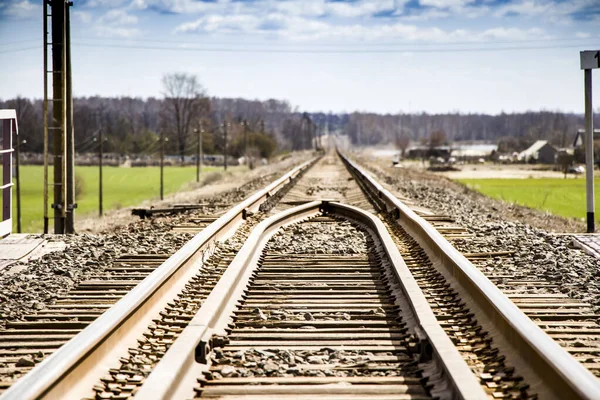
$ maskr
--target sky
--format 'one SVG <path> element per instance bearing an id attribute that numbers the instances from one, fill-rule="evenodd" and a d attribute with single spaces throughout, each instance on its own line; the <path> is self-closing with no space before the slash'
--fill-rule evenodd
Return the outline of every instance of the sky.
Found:
<path id="1" fill-rule="evenodd" d="M 583 73 L 580 69 L 579 54 L 580 50 L 600 50 L 600 0 L 210 0 L 73 0 L 71 29 L 74 96 L 113 96 L 162 97 L 161 77 L 166 73 L 183 72 L 196 75 L 209 95 L 264 100 L 272 98 L 288 101 L 302 111 L 348 112 L 361 111 L 384 113 L 431 112 L 490 113 L 554 110 L 582 113 L 584 105 Z M 43 98 L 42 0 L 0 0 L 0 100 L 18 96 Z M 600 70 L 595 70 L 593 92 L 600 112 Z"/>

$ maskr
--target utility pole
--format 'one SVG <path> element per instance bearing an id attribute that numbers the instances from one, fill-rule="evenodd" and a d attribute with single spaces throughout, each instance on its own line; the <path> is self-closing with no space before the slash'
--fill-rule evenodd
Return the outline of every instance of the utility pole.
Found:
<path id="1" fill-rule="evenodd" d="M 587 68 L 584 72 L 585 102 L 586 140 L 585 139 L 586 168 L 586 181 L 587 185 L 586 198 L 587 220 L 587 232 L 591 233 L 595 232 L 595 218 L 594 214 L 595 210 L 594 197 L 594 151 L 593 128 L 592 90 L 592 70 Z"/>
<path id="2" fill-rule="evenodd" d="M 22 140 L 22 141 L 17 138 L 16 151 L 15 155 L 16 179 L 16 189 L 17 211 L 17 233 L 21 233 L 22 231 L 21 204 L 20 178 L 20 146 L 26 143 L 26 140 Z"/>
<path id="3" fill-rule="evenodd" d="M 44 0 L 43 5 L 43 19 L 44 101 L 43 105 L 44 113 L 44 233 L 48 233 L 49 217 L 48 213 L 50 192 L 49 187 L 53 185 L 53 199 L 52 206 L 54 217 L 54 232 L 58 234 L 73 233 L 74 229 L 74 180 L 74 150 L 72 116 L 72 98 L 70 56 L 70 19 L 69 8 L 73 3 L 66 0 Z M 53 182 L 49 182 L 49 167 L 50 139 L 53 143 Z M 48 56 L 49 48 L 51 48 L 51 66 L 48 65 Z M 52 102 L 52 115 L 49 116 L 49 102 Z M 50 80 L 52 89 L 48 90 Z M 51 26 L 50 32 L 48 24 L 49 19 Z"/>
<path id="4" fill-rule="evenodd" d="M 314 147 L 314 133 L 312 125 L 312 121 L 309 116 L 307 112 L 304 112 L 302 116 L 301 129 L 303 132 L 303 136 L 305 135 L 305 131 L 308 135 L 308 136 L 302 139 L 302 149 L 306 149 L 306 148 L 310 149 Z M 306 122 L 306 131 L 303 130 Z"/>
<path id="5" fill-rule="evenodd" d="M 67 1 L 65 9 L 65 69 L 66 73 L 65 82 L 66 100 L 65 104 L 66 114 L 66 130 L 64 134 L 64 139 L 66 142 L 66 163 L 65 167 L 66 175 L 65 179 L 66 187 L 66 208 L 65 212 L 66 220 L 65 233 L 70 234 L 75 233 L 74 221 L 75 215 L 75 209 L 77 206 L 75 196 L 75 147 L 74 138 L 73 115 L 72 81 L 71 66 L 70 26 L 70 8 L 74 3 Z"/>
<path id="6" fill-rule="evenodd" d="M 103 132 L 101 128 L 99 131 L 99 189 L 99 216 L 102 217 L 103 215 Z"/>
<path id="7" fill-rule="evenodd" d="M 164 137 L 164 132 L 165 131 L 161 130 L 160 137 L 160 190 L 160 199 L 163 200 L 164 198 L 164 145 L 168 140 L 169 139 Z"/>
<path id="8" fill-rule="evenodd" d="M 44 89 L 43 98 L 43 166 L 44 164 L 43 173 L 43 233 L 47 234 L 49 230 L 48 200 L 49 198 L 48 168 L 49 140 L 48 107 L 48 73 L 52 71 L 48 71 L 48 56 L 49 34 L 48 29 L 49 7 L 52 6 L 45 1 L 42 6 L 43 10 L 43 91 Z"/>
<path id="9" fill-rule="evenodd" d="M 248 124 L 247 120 L 243 120 L 242 125 L 243 123 L 244 133 L 244 156 L 246 164 L 247 165 L 249 165 L 248 143 Z"/>
<path id="10" fill-rule="evenodd" d="M 200 175 L 202 163 L 203 149 L 202 150 L 203 129 L 202 125 L 199 121 L 198 126 L 194 131 L 197 133 L 198 137 L 196 164 L 197 168 L 196 175 L 196 181 L 199 182 L 200 180 Z"/>
<path id="11" fill-rule="evenodd" d="M 66 152 L 64 137 L 66 121 L 66 104 L 65 100 L 66 94 L 65 80 L 66 76 L 65 72 L 65 31 L 64 26 L 66 5 L 64 0 L 52 0 L 52 46 L 53 94 L 53 127 L 54 160 L 53 164 L 54 178 L 54 200 L 53 204 L 54 214 L 54 232 L 62 235 L 65 231 L 65 221 L 66 217 L 65 210 L 66 190 L 64 168 L 66 164 L 64 158 Z"/>
<path id="12" fill-rule="evenodd" d="M 600 50 L 595 51 L 584 51 L 580 52 L 580 59 L 581 69 L 584 70 L 585 110 L 585 124 L 586 128 L 585 141 L 586 169 L 586 200 L 587 222 L 587 232 L 591 233 L 595 232 L 595 215 L 594 192 L 594 160 L 593 116 L 592 93 L 592 69 L 596 69 L 600 68 Z"/>
<path id="13" fill-rule="evenodd" d="M 224 158 L 224 169 L 226 172 L 227 168 L 227 149 L 228 135 L 227 129 L 229 125 L 230 127 L 230 123 L 224 121 L 222 125 L 224 129 L 224 148 L 223 152 Z"/>
<path id="14" fill-rule="evenodd" d="M 321 125 L 319 133 L 319 145 L 320 149 L 323 149 L 323 146 L 322 137 L 324 133 L 324 125 Z"/>

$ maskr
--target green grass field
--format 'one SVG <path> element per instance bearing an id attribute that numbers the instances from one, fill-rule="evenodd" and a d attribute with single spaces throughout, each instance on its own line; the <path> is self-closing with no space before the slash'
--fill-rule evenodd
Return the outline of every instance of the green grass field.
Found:
<path id="1" fill-rule="evenodd" d="M 573 218 L 585 218 L 586 213 L 585 192 L 585 176 L 574 179 L 570 177 L 569 179 L 551 178 L 527 179 L 462 179 L 458 181 L 490 197 L 536 209 L 544 210 L 556 215 Z M 596 189 L 595 194 L 596 215 L 600 217 L 599 210 L 600 195 Z M 595 182 L 596 188 L 600 181 L 598 178 Z"/>
<path id="2" fill-rule="evenodd" d="M 147 199 L 158 199 L 160 195 L 159 190 L 159 167 L 140 167 L 132 168 L 104 167 L 103 172 L 103 208 L 104 212 L 124 207 L 133 206 Z M 29 233 L 43 231 L 43 166 L 21 166 L 22 231 Z M 76 166 L 76 176 L 80 177 L 81 193 L 76 200 L 78 207 L 75 215 L 80 216 L 98 213 L 98 184 L 99 172 L 97 166 Z M 196 166 L 173 166 L 164 168 L 165 195 L 175 192 L 183 188 L 188 183 L 196 181 Z M 211 172 L 222 171 L 222 167 L 211 167 L 203 166 L 202 170 L 201 179 Z M 13 231 L 16 232 L 16 190 L 13 189 Z M 49 209 L 49 215 L 52 216 L 53 209 Z M 50 180 L 53 173 L 50 169 Z M 53 203 L 51 197 L 49 204 Z M 232 167 L 234 169 L 243 167 Z"/>

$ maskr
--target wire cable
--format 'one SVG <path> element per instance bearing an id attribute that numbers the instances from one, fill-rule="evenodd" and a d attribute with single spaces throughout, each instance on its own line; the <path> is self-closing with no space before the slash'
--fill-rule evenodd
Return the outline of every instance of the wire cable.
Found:
<path id="1" fill-rule="evenodd" d="M 19 52 L 31 50 L 41 50 L 41 47 L 39 46 L 34 46 L 36 47 L 31 47 L 16 49 L 8 50 L 4 50 L 0 51 L 0 54 L 4 54 L 11 53 Z"/>
<path id="2" fill-rule="evenodd" d="M 594 38 L 585 38 L 571 37 L 569 38 L 545 38 L 501 41 L 487 40 L 477 41 L 431 42 L 409 43 L 387 43 L 383 42 L 367 43 L 296 43 L 287 43 L 279 45 L 294 46 L 305 46 L 307 45 L 321 47 L 328 47 L 337 46 L 341 47 L 352 46 L 380 47 L 385 46 L 391 46 L 395 47 L 404 46 L 430 46 L 441 45 L 445 46 L 450 45 L 507 45 L 527 43 L 552 42 L 577 41 L 580 42 L 594 40 Z M 117 41 L 120 43 L 126 42 L 143 43 L 167 43 L 183 45 L 225 46 L 241 46 L 246 47 L 252 44 L 246 43 L 241 44 L 238 42 L 214 42 L 198 41 L 167 40 L 124 38 L 104 38 L 78 37 L 78 39 L 95 41 L 102 40 Z"/>
<path id="3" fill-rule="evenodd" d="M 310 49 L 262 48 L 261 47 L 251 48 L 217 47 L 184 47 L 114 44 L 99 44 L 74 41 L 72 45 L 78 47 L 128 49 L 143 50 L 157 50 L 214 53 L 252 53 L 275 54 L 389 54 L 412 53 L 458 53 L 481 52 L 509 51 L 542 50 L 593 47 L 596 43 L 588 43 L 542 46 L 519 46 L 497 47 L 476 47 L 454 48 L 424 48 L 416 47 L 398 48 L 398 46 L 410 46 L 406 44 L 381 44 L 377 46 L 393 46 L 393 48 L 381 49 Z M 6 50 L 0 50 L 0 54 L 4 54 L 35 50 L 41 50 L 40 46 Z M 480 45 L 484 43 L 446 43 L 437 45 Z M 508 44 L 516 44 L 522 42 L 487 42 L 491 45 Z M 415 46 L 429 46 L 434 44 L 420 44 Z"/>
<path id="4" fill-rule="evenodd" d="M 116 48 L 122 49 L 155 50 L 182 51 L 189 52 L 242 53 L 258 53 L 281 54 L 388 54 L 411 53 L 458 53 L 481 52 L 511 51 L 534 50 L 558 49 L 565 48 L 580 48 L 588 46 L 583 44 L 573 45 L 531 46 L 491 47 L 486 47 L 454 49 L 441 48 L 437 49 L 423 49 L 419 48 L 401 49 L 382 49 L 378 50 L 368 49 L 363 49 L 351 50 L 345 49 L 331 50 L 309 49 L 278 49 L 256 48 L 228 48 L 224 47 L 218 48 L 180 47 L 150 46 L 119 45 L 113 44 L 94 44 L 78 42 L 74 42 L 73 45 L 79 47 Z"/>
<path id="5" fill-rule="evenodd" d="M 28 40 L 13 41 L 6 43 L 0 43 L 0 46 L 8 46 L 27 43 L 39 42 L 39 39 L 30 39 Z"/>

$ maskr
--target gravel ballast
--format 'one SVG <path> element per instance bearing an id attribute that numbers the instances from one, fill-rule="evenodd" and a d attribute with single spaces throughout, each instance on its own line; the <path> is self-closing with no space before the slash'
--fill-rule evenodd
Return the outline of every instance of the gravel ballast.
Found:
<path id="1" fill-rule="evenodd" d="M 61 237 L 68 247 L 65 251 L 49 253 L 41 258 L 24 263 L 17 263 L 10 266 L 24 268 L 19 273 L 0 275 L 0 327 L 8 321 L 18 320 L 23 316 L 42 309 L 56 301 L 58 297 L 66 293 L 80 282 L 103 271 L 107 267 L 111 266 L 115 259 L 124 254 L 172 254 L 193 236 L 189 234 L 173 234 L 165 232 L 163 224 L 155 221 L 142 221 L 100 236 L 88 234 L 73 235 Z"/>
<path id="2" fill-rule="evenodd" d="M 202 209 L 191 211 L 176 215 L 142 220 L 130 216 L 130 210 L 122 210 L 102 219 L 91 219 L 84 223 L 86 230 L 94 232 L 69 235 L 36 235 L 36 237 L 63 241 L 67 247 L 64 251 L 49 253 L 38 259 L 14 263 L 9 267 L 20 271 L 14 274 L 0 274 L 0 328 L 5 326 L 6 322 L 21 320 L 23 316 L 43 309 L 48 305 L 54 304 L 58 297 L 72 289 L 80 282 L 92 277 L 96 278 L 120 256 L 128 254 L 172 254 L 184 245 L 194 235 L 187 233 L 169 233 L 174 225 L 188 221 L 196 215 L 222 211 L 223 209 L 210 204 L 225 204 L 234 205 L 277 178 L 308 156 L 304 154 L 291 157 L 279 163 L 250 172 L 244 177 L 237 176 L 228 182 L 234 186 L 225 191 L 211 190 L 209 185 L 197 192 L 209 194 L 204 196 L 194 192 L 189 192 L 182 197 L 173 197 L 178 202 L 192 201 L 209 204 Z"/>
<path id="3" fill-rule="evenodd" d="M 560 291 L 572 297 L 592 304 L 596 312 L 600 311 L 600 261 L 572 245 L 573 236 L 569 235 L 556 235 L 546 230 L 572 232 L 581 227 L 579 222 L 550 215 L 546 213 L 500 202 L 475 193 L 463 186 L 442 178 L 420 171 L 409 169 L 383 167 L 363 161 L 362 165 L 369 165 L 375 176 L 386 184 L 396 193 L 423 207 L 427 208 L 438 214 L 452 216 L 458 224 L 466 228 L 475 237 L 451 241 L 462 252 L 469 253 L 513 250 L 513 255 L 500 259 L 491 259 L 483 264 L 477 264 L 487 274 L 514 273 L 533 279 L 547 280 L 558 286 Z"/>
<path id="4" fill-rule="evenodd" d="M 287 252 L 299 254 L 367 254 L 366 233 L 356 228 L 351 222 L 344 221 L 334 224 L 313 224 L 309 223 L 305 224 L 296 224 L 285 228 L 278 232 L 269 243 L 269 250 L 277 252 Z"/>

